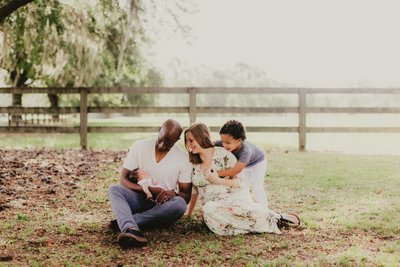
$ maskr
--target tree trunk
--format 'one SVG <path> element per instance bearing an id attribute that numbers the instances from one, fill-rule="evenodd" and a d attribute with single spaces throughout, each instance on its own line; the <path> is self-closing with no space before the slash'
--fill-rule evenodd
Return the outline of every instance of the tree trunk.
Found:
<path id="1" fill-rule="evenodd" d="M 11 82 L 12 81 L 14 85 L 18 88 L 26 87 L 25 83 L 28 79 L 26 74 L 24 73 L 20 74 L 15 70 L 10 73 Z M 13 94 L 12 99 L 12 106 L 15 107 L 22 107 L 22 94 Z M 11 119 L 10 124 L 20 125 L 19 124 L 19 123 L 22 119 L 22 118 L 21 114 L 11 114 Z"/>
<path id="2" fill-rule="evenodd" d="M 48 98 L 50 103 L 50 107 L 53 108 L 58 108 L 58 101 L 59 99 L 57 94 L 48 94 Z M 59 120 L 59 114 L 53 114 L 52 116 L 52 120 L 56 122 L 60 121 Z"/>

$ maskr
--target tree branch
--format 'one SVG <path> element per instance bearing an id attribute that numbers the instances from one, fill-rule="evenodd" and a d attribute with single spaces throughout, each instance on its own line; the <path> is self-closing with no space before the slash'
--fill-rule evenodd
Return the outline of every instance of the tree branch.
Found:
<path id="1" fill-rule="evenodd" d="M 34 0 L 9 0 L 7 1 L 1 1 L 2 3 L 5 2 L 7 2 L 0 7 L 0 23 L 2 23 L 6 17 L 7 17 L 10 15 L 19 8 L 24 6 L 33 1 Z"/>

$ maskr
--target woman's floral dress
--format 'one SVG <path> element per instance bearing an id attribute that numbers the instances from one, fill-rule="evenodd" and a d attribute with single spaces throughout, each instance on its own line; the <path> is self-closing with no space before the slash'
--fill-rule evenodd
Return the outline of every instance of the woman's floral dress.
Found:
<path id="1" fill-rule="evenodd" d="M 194 193 L 198 193 L 200 200 L 203 204 L 202 211 L 203 219 L 210 230 L 219 235 L 231 235 L 249 233 L 260 233 L 264 232 L 275 233 L 281 233 L 276 223 L 276 213 L 253 201 L 245 178 L 239 174 L 237 177 L 241 188 L 233 188 L 221 185 L 212 184 L 208 181 L 198 165 L 193 165 L 192 182 L 195 187 Z M 211 167 L 217 171 L 235 167 L 234 166 L 237 161 L 233 154 L 220 147 L 215 147 Z"/>

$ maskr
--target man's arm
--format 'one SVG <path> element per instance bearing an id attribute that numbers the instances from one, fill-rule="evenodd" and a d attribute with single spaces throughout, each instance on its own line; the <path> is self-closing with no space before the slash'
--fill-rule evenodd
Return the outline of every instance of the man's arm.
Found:
<path id="1" fill-rule="evenodd" d="M 138 192 L 143 192 L 142 186 L 141 186 L 136 183 L 132 182 L 129 178 L 131 171 L 125 168 L 122 168 L 122 170 L 120 173 L 120 184 L 123 186 Z"/>
<path id="2" fill-rule="evenodd" d="M 178 197 L 179 196 L 181 196 L 187 202 L 185 203 L 189 203 L 191 198 L 192 187 L 192 183 L 178 183 L 179 189 Z"/>

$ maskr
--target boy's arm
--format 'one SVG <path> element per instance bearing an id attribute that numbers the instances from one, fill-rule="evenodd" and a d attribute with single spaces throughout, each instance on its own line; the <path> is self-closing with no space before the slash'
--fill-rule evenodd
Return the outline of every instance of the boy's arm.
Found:
<path id="1" fill-rule="evenodd" d="M 234 166 L 235 167 L 223 170 L 217 172 L 219 177 L 224 177 L 226 176 L 233 177 L 237 175 L 239 173 L 245 168 L 245 164 L 241 162 L 238 161 Z"/>
<path id="2" fill-rule="evenodd" d="M 210 182 L 214 184 L 217 184 L 226 186 L 234 188 L 236 188 L 240 187 L 240 185 L 237 178 L 223 179 L 225 178 L 219 178 L 218 174 L 212 169 L 206 172 L 206 179 Z"/>

